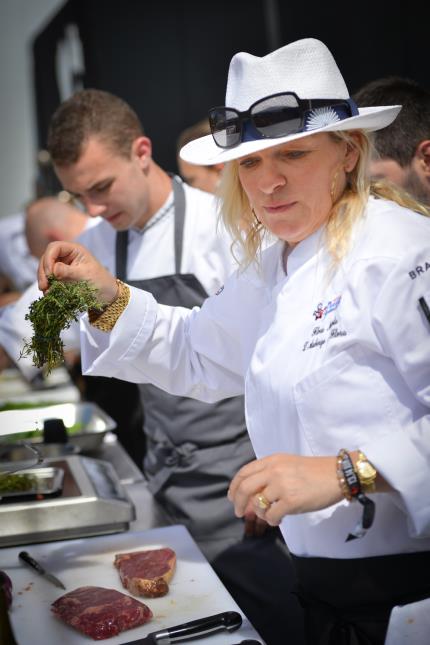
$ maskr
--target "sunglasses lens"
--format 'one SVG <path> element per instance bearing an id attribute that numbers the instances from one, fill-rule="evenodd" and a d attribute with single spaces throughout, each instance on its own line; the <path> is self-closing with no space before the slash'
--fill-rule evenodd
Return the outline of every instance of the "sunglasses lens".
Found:
<path id="1" fill-rule="evenodd" d="M 212 134 L 216 144 L 223 148 L 228 148 L 236 145 L 240 142 L 241 134 L 241 127 L 237 112 L 227 108 L 217 108 L 209 111 L 209 120 Z"/>
<path id="2" fill-rule="evenodd" d="M 264 99 L 253 106 L 251 113 L 253 123 L 257 130 L 265 137 L 279 137 L 300 131 L 302 123 L 302 112 L 298 105 L 297 100 L 294 95 L 285 94 Z"/>

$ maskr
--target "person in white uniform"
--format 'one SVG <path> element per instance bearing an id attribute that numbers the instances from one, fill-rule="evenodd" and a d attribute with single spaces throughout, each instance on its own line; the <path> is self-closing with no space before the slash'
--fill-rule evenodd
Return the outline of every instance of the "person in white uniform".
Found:
<path id="1" fill-rule="evenodd" d="M 8 262 L 9 266 L 16 265 L 15 271 L 22 271 L 21 275 L 27 278 L 15 282 L 20 286 L 12 306 L 8 306 L 3 309 L 0 324 L 0 372 L 15 363 L 20 367 L 24 377 L 30 382 L 40 376 L 40 370 L 34 367 L 30 358 L 20 360 L 20 355 L 23 345 L 23 338 L 30 338 L 32 331 L 30 323 L 25 320 L 29 305 L 41 295 L 36 282 L 38 260 L 42 255 L 48 243 L 55 240 L 80 240 L 82 235 L 98 223 L 99 218 L 91 218 L 69 202 L 64 202 L 53 196 L 47 196 L 30 201 L 22 217 L 23 221 L 16 230 L 19 246 L 9 237 L 7 244 L 10 246 L 4 256 L 9 258 Z M 75 331 L 65 337 L 66 347 L 73 350 L 80 345 Z M 18 248 L 22 248 L 22 256 Z M 9 276 L 13 279 L 12 271 Z"/>
<path id="2" fill-rule="evenodd" d="M 206 165 L 200 164 L 191 164 L 180 158 L 179 153 L 183 146 L 191 141 L 211 133 L 208 120 L 209 119 L 205 118 L 188 127 L 181 132 L 177 140 L 177 164 L 179 172 L 184 181 L 190 185 L 207 192 L 215 194 L 219 185 L 223 164 Z"/>
<path id="3" fill-rule="evenodd" d="M 87 229 L 97 224 L 97 219 L 91 218 L 72 203 L 69 196 L 60 194 L 58 197 L 52 196 L 41 197 L 29 203 L 26 209 L 25 226 L 25 233 L 28 247 L 33 257 L 40 258 L 49 242 L 59 240 L 71 241 L 76 239 Z M 33 284 L 36 273 L 35 269 L 29 284 Z"/>
<path id="4" fill-rule="evenodd" d="M 385 179 L 400 186 L 428 207 L 430 206 L 430 90 L 409 78 L 389 76 L 370 81 L 361 87 L 353 96 L 357 105 L 375 106 L 387 103 L 392 104 L 398 103 L 402 105 L 401 113 L 389 127 L 377 132 L 372 138 L 374 148 L 370 166 L 371 177 L 375 179 Z"/>
<path id="5" fill-rule="evenodd" d="M 64 203 L 53 196 L 49 196 L 33 200 L 27 204 L 24 212 L 0 219 L 0 275 L 8 279 L 12 288 L 17 291 L 16 297 L 34 282 L 37 271 L 38 261 L 48 243 L 55 240 L 74 240 L 86 228 L 88 217 L 69 203 Z"/>
<path id="6" fill-rule="evenodd" d="M 383 644 L 391 608 L 430 596 L 430 251 L 430 221 L 425 207 L 389 185 L 373 186 L 368 177 L 369 147 L 368 132 L 391 124 L 401 106 L 355 107 L 331 52 L 317 39 L 301 39 L 261 58 L 245 53 L 236 54 L 230 63 L 225 106 L 209 111 L 212 134 L 187 144 L 180 153 L 190 163 L 226 163 L 222 183 L 224 222 L 243 246 L 246 261 L 218 293 L 193 310 L 161 305 L 149 294 L 118 283 L 83 247 L 60 243 L 49 247 L 39 267 L 39 285 L 46 290 L 49 272 L 65 280 L 90 279 L 108 305 L 100 320 L 96 316 L 82 317 L 83 366 L 88 374 L 108 374 L 139 382 L 152 382 L 170 392 L 209 401 L 245 394 L 247 427 L 258 459 L 240 469 L 231 482 L 228 496 L 241 518 L 250 508 L 273 525 L 279 525 L 294 557 L 309 644 Z M 277 236 L 278 242 L 259 253 L 266 230 Z M 239 222 L 245 217 L 249 225 L 245 236 Z"/>
<path id="7" fill-rule="evenodd" d="M 145 136 L 138 117 L 127 103 L 112 94 L 97 90 L 82 90 L 60 105 L 52 117 L 47 145 L 57 174 L 64 187 L 81 202 L 91 217 L 100 216 L 102 222 L 79 239 L 116 277 L 154 294 L 161 302 L 188 307 L 201 304 L 206 297 L 219 289 L 236 265 L 230 251 L 232 239 L 217 223 L 217 202 L 213 196 L 184 184 L 179 178 L 170 176 L 152 159 L 151 140 Z M 227 496 L 230 480 L 239 468 L 255 458 L 246 428 L 243 396 L 231 396 L 209 405 L 188 397 L 173 396 L 146 382 L 139 387 L 144 417 L 137 431 L 146 442 L 143 468 L 149 488 L 173 522 L 186 525 L 198 544 L 262 635 L 271 634 L 270 622 L 288 621 L 284 608 L 276 609 L 265 596 L 269 580 L 276 580 L 279 570 L 289 565 L 289 557 L 277 531 L 269 527 L 264 536 L 251 536 L 268 525 L 251 513 L 246 522 L 236 517 Z M 131 450 L 137 426 L 135 403 L 125 381 L 106 378 L 97 387 L 97 402 L 109 412 L 113 409 L 121 424 L 120 437 L 135 459 L 139 459 L 140 447 Z M 26 299 L 0 328 L 0 342 L 7 342 L 14 359 L 18 355 L 25 331 L 22 327 L 24 306 L 38 294 L 32 293 Z M 255 543 L 255 559 L 241 574 L 230 578 L 224 556 L 229 560 L 233 551 L 236 560 Z M 288 593 L 293 578 L 292 574 L 282 587 L 283 595 Z M 97 379 L 87 378 L 86 384 L 90 389 Z M 256 614 L 249 606 L 257 601 Z M 266 601 L 268 610 L 260 612 Z"/>
<path id="8" fill-rule="evenodd" d="M 28 286 L 34 282 L 38 264 L 38 260 L 30 251 L 27 241 L 25 231 L 25 226 L 26 214 L 23 212 L 1 218 L 0 239 L 0 274 L 7 276 L 16 290 L 21 291 L 25 290 Z"/>
<path id="9" fill-rule="evenodd" d="M 52 195 L 32 200 L 27 204 L 23 213 L 0 219 L 0 284 L 4 278 L 9 288 L 14 289 L 8 302 L 0 300 L 0 306 L 15 302 L 25 290 L 34 283 L 37 274 L 38 260 L 42 255 L 48 243 L 55 240 L 67 240 L 71 241 L 77 238 L 90 222 L 89 218 L 77 208 Z M 0 294 L 3 294 L 0 286 Z"/>

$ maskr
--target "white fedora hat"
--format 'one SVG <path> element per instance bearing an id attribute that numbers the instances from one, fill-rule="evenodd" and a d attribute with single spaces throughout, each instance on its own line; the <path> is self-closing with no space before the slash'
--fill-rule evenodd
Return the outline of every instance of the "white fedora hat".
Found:
<path id="1" fill-rule="evenodd" d="M 190 142 L 181 149 L 180 154 L 181 158 L 190 163 L 208 165 L 224 162 L 241 157 L 272 146 L 281 144 L 320 132 L 359 129 L 371 131 L 381 129 L 389 125 L 396 117 L 402 106 L 362 107 L 358 109 L 350 98 L 348 90 L 337 65 L 329 49 L 320 40 L 309 38 L 291 43 L 263 57 L 258 57 L 247 53 L 241 52 L 232 57 L 229 69 L 226 96 L 226 106 L 240 112 L 246 111 L 257 101 L 275 94 L 290 92 L 305 100 L 320 100 L 325 99 L 346 101 L 353 106 L 353 116 L 335 110 L 330 107 L 319 107 L 307 110 L 300 129 L 286 135 L 269 138 L 261 135 L 254 129 L 247 128 L 245 139 L 233 147 L 224 148 L 217 146 L 211 134 Z"/>

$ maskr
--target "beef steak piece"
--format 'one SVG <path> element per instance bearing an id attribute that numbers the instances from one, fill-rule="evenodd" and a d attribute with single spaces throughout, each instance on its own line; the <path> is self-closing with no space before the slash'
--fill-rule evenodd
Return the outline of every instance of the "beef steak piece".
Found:
<path id="1" fill-rule="evenodd" d="M 143 603 L 131 597 L 113 589 L 85 585 L 65 594 L 52 603 L 51 609 L 55 615 L 67 624 L 95 640 L 100 640 L 115 636 L 123 631 L 144 624 L 152 618 L 152 611 Z"/>
<path id="2" fill-rule="evenodd" d="M 166 595 L 169 589 L 168 584 L 172 577 L 175 569 L 176 561 L 176 554 L 171 548 L 160 548 L 149 550 L 132 552 L 119 554 L 115 555 L 114 565 L 118 570 L 123 586 L 133 594 L 153 598 Z"/>

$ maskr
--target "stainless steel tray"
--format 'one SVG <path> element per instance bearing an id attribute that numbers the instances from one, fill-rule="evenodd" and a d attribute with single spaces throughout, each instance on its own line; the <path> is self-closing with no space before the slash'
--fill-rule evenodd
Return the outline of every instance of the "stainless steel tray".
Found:
<path id="1" fill-rule="evenodd" d="M 54 467 L 39 467 L 26 469 L 10 475 L 4 475 L 0 474 L 0 499 L 6 499 L 33 495 L 49 495 L 60 492 L 62 489 L 64 473 L 62 469 Z M 6 481 L 13 482 L 15 489 L 7 489 L 6 485 Z"/>
<path id="2" fill-rule="evenodd" d="M 69 442 L 65 443 L 41 443 L 31 442 L 31 446 L 36 445 L 36 447 L 43 459 L 50 458 L 58 458 L 70 455 L 78 454 L 81 452 L 79 447 Z M 0 474 L 1 476 L 3 462 L 27 462 L 31 460 L 27 449 L 19 443 L 12 443 L 7 442 L 6 445 L 0 443 Z M 27 464 L 27 466 L 31 466 L 33 464 Z"/>
<path id="3" fill-rule="evenodd" d="M 13 409 L 0 412 L 0 444 L 15 443 L 24 439 L 32 443 L 43 443 L 43 424 L 45 420 L 56 418 L 62 419 L 67 430 L 68 440 L 71 444 L 79 447 L 82 452 L 95 450 L 100 447 L 106 432 L 114 430 L 116 426 L 115 421 L 97 405 L 91 402 L 81 402 L 77 403 L 68 403 L 45 406 L 31 407 L 25 406 L 22 410 L 13 405 Z"/>

